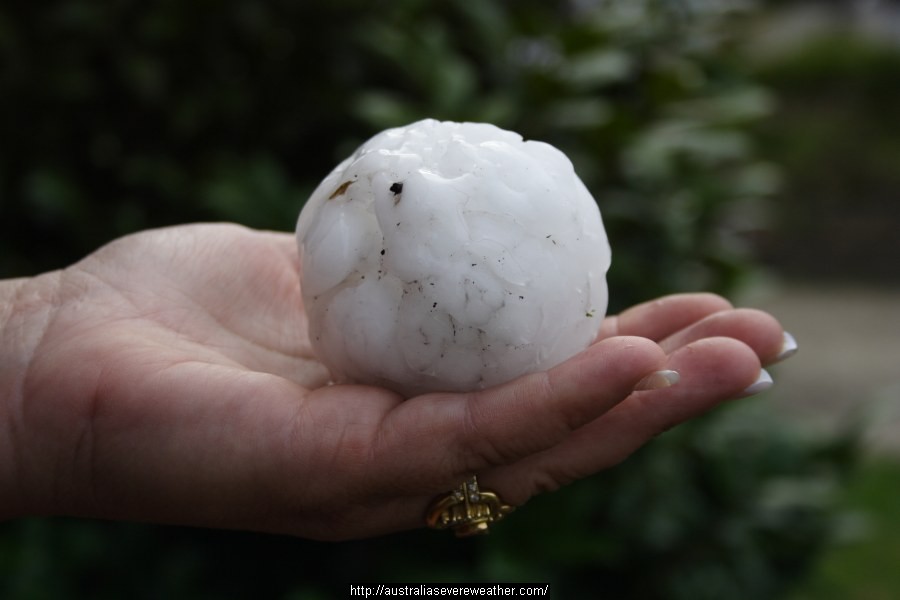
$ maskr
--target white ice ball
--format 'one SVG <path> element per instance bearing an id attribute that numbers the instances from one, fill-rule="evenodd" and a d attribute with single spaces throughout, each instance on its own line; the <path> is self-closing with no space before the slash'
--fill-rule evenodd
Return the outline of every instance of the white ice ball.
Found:
<path id="1" fill-rule="evenodd" d="M 433 391 L 467 391 L 495 385 L 527 373 L 550 368 L 586 348 L 596 336 L 609 300 L 605 278 L 612 257 L 598 208 L 567 157 L 555 148 L 488 124 L 423 121 L 377 134 L 331 172 L 312 194 L 300 214 L 296 232 L 302 261 L 302 289 L 313 347 L 336 381 L 383 385 L 406 396 Z"/>

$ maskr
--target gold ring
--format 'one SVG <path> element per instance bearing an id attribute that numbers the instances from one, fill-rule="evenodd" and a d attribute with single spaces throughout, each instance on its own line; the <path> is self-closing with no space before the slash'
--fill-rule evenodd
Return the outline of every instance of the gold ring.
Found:
<path id="1" fill-rule="evenodd" d="M 475 476 L 473 476 L 454 490 L 435 499 L 428 508 L 426 515 L 426 522 L 429 527 L 435 529 L 453 529 L 456 537 L 467 537 L 472 535 L 488 533 L 489 524 L 500 520 L 513 511 L 514 507 L 503 503 L 494 492 L 480 490 Z"/>

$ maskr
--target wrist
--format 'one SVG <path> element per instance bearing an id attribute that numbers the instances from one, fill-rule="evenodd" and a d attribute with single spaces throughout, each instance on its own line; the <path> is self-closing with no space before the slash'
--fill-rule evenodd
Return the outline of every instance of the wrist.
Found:
<path id="1" fill-rule="evenodd" d="M 23 416 L 26 409 L 26 383 L 31 363 L 52 313 L 56 274 L 48 274 L 37 277 L 6 280 L 0 280 L 0 491 L 0 520 L 28 514 L 26 484 L 29 478 L 24 472 L 22 461 L 25 452 L 24 443 L 27 436 L 24 432 Z"/>

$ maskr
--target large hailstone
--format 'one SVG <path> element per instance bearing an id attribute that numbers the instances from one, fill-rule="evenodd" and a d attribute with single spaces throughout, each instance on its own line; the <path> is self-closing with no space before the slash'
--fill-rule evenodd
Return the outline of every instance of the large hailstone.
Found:
<path id="1" fill-rule="evenodd" d="M 525 374 L 554 366 L 586 348 L 596 336 L 609 299 L 605 277 L 612 257 L 598 207 L 565 155 L 545 142 L 523 141 L 520 135 L 488 124 L 421 121 L 377 134 L 337 167 L 318 185 L 301 212 L 296 232 L 302 260 L 302 289 L 313 347 L 337 382 L 357 382 L 387 387 L 407 396 L 433 391 L 467 391 L 495 385 Z"/>

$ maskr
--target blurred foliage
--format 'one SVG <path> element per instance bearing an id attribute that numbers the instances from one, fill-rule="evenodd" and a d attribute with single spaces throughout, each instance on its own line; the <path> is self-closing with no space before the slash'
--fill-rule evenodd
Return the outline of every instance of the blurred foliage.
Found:
<path id="1" fill-rule="evenodd" d="M 797 432 L 775 422 L 763 407 L 751 403 L 672 430 L 629 459 L 627 463 L 553 494 L 536 497 L 485 537 L 463 540 L 425 530 L 363 541 L 327 544 L 256 534 L 62 520 L 20 520 L 0 528 L 0 594 L 5 598 L 49 599 L 90 597 L 95 599 L 140 598 L 345 598 L 352 582 L 550 582 L 555 598 L 771 599 L 782 596 L 812 564 L 815 554 L 842 521 L 834 512 L 837 493 L 855 459 L 853 438 L 797 438 Z"/>
<path id="2" fill-rule="evenodd" d="M 426 117 L 493 122 L 566 150 L 602 207 L 616 254 L 611 279 L 615 309 L 674 289 L 728 289 L 741 275 L 746 257 L 725 217 L 735 199 L 753 199 L 770 191 L 769 169 L 756 161 L 744 125 L 767 111 L 767 95 L 748 81 L 729 54 L 728 21 L 735 16 L 730 3 L 622 2 L 399 0 L 391 3 L 353 0 L 324 3 L 248 2 L 155 3 L 60 1 L 0 8 L 0 225 L 0 276 L 28 274 L 70 263 L 109 239 L 140 228 L 194 220 L 227 219 L 258 227 L 290 229 L 308 191 L 342 158 L 376 131 Z"/>
<path id="3" fill-rule="evenodd" d="M 823 32 L 809 40 L 758 65 L 758 77 L 778 94 L 779 104 L 760 129 L 766 154 L 783 166 L 784 182 L 773 208 L 775 229 L 766 249 L 766 258 L 786 274 L 807 278 L 837 278 L 897 285 L 900 281 L 900 244 L 896 235 L 900 214 L 897 192 L 900 183 L 900 46 L 839 26 Z"/>
<path id="4" fill-rule="evenodd" d="M 56 0 L 40 3 L 8 3 L 0 13 L 0 276 L 23 275 L 66 265 L 113 237 L 143 228 L 195 220 L 226 219 L 262 228 L 291 229 L 306 194 L 341 159 L 376 131 L 426 117 L 490 122 L 557 145 L 569 155 L 602 209 L 614 251 L 611 310 L 678 290 L 731 291 L 749 268 L 744 232 L 758 227 L 747 210 L 776 189 L 777 173 L 759 157 L 749 128 L 770 110 L 770 96 L 752 80 L 733 50 L 746 2 L 651 0 L 440 0 L 340 0 L 327 3 L 233 0 L 182 2 Z M 829 494 L 854 454 L 846 440 L 805 441 L 764 415 L 725 410 L 669 432 L 618 468 L 531 502 L 488 538 L 464 541 L 431 532 L 415 532 L 362 542 L 326 544 L 250 534 L 61 520 L 20 520 L 0 527 L 0 596 L 7 598 L 231 597 L 345 598 L 347 583 L 367 581 L 550 580 L 559 598 L 772 598 L 803 574 L 836 519 Z"/>
<path id="5" fill-rule="evenodd" d="M 900 572 L 896 568 L 896 557 L 900 555 L 900 513 L 897 509 L 897 499 L 900 495 L 900 463 L 895 458 L 882 457 L 866 460 L 856 471 L 841 494 L 841 505 L 853 514 L 837 537 L 836 542 L 817 566 L 815 576 L 801 585 L 791 596 L 792 600 L 843 600 L 850 597 L 856 600 L 878 600 L 897 597 L 900 590 Z"/>

